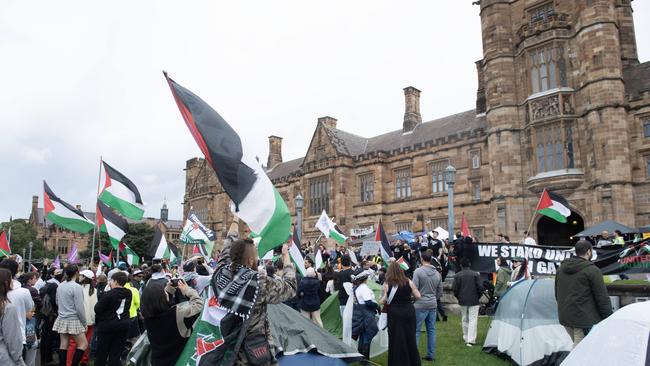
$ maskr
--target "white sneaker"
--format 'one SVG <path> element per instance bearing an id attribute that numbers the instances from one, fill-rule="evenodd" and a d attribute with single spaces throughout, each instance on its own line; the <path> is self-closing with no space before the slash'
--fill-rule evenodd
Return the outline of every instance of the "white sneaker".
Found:
<path id="1" fill-rule="evenodd" d="M 469 343 L 466 343 L 466 346 L 469 347 L 473 347 L 473 345 Z"/>

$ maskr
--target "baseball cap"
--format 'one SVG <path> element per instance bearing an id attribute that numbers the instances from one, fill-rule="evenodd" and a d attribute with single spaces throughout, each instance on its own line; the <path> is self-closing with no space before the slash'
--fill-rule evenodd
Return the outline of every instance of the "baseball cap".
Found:
<path id="1" fill-rule="evenodd" d="M 135 276 L 139 275 L 143 273 L 141 270 L 136 270 L 133 272 L 133 276 Z"/>
<path id="2" fill-rule="evenodd" d="M 94 278 L 94 273 L 91 271 L 87 269 L 80 271 L 80 275 L 82 275 L 87 278 L 92 279 Z"/>

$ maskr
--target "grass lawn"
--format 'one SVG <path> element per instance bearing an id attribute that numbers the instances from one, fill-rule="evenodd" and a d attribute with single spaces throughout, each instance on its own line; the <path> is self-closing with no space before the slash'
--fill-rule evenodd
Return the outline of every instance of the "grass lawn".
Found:
<path id="1" fill-rule="evenodd" d="M 436 358 L 435 362 L 431 362 L 422 360 L 422 366 L 433 365 L 444 365 L 448 366 L 459 365 L 470 365 L 474 366 L 489 365 L 509 365 L 509 363 L 495 356 L 482 352 L 481 348 L 484 342 L 489 326 L 490 318 L 486 317 L 479 317 L 478 330 L 477 345 L 470 348 L 465 345 L 462 338 L 462 331 L 460 321 L 460 316 L 449 316 L 448 322 L 436 322 Z M 426 355 L 426 333 L 422 333 L 420 337 L 419 348 L 421 357 Z M 371 360 L 378 365 L 387 365 L 387 353 L 383 354 Z"/>

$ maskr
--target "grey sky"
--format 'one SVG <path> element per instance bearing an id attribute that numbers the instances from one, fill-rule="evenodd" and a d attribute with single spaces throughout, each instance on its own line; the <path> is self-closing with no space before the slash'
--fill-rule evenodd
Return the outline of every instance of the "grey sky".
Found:
<path id="1" fill-rule="evenodd" d="M 171 218 L 181 218 L 186 159 L 201 155 L 180 116 L 160 71 L 166 69 L 175 80 L 196 93 L 222 114 L 265 163 L 268 151 L 267 135 L 283 136 L 283 158 L 287 160 L 303 156 L 319 117 L 327 115 L 337 118 L 340 129 L 368 137 L 400 128 L 404 112 L 402 87 L 413 85 L 422 91 L 421 108 L 424 121 L 471 109 L 475 104 L 476 76 L 474 62 L 482 57 L 479 10 L 470 0 L 440 1 L 221 1 L 106 1 L 0 1 L 0 66 L 3 91 L 0 95 L 0 126 L 4 140 L 0 145 L 0 221 L 28 216 L 32 194 L 42 198 L 42 178 L 62 199 L 94 211 L 99 156 L 131 178 L 139 187 L 147 207 L 146 215 L 157 217 L 163 198 L 167 197 Z M 650 1 L 633 1 L 640 61 L 650 60 Z"/>

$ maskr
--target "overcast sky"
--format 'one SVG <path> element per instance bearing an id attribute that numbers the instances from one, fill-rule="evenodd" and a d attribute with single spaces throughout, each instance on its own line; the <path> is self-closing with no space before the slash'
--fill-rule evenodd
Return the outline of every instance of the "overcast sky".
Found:
<path id="1" fill-rule="evenodd" d="M 154 1 L 38 1 L 4 0 L 0 2 L 0 64 L 2 88 L 0 95 L 0 172 L 0 221 L 29 216 L 32 195 L 37 195 L 42 208 L 42 179 L 46 179 L 53 191 L 64 200 L 94 211 L 100 156 L 137 183 L 147 207 L 146 215 L 156 217 L 166 196 L 171 218 L 181 219 L 186 160 L 201 154 L 182 120 L 160 70 L 166 69 L 172 78 L 206 100 L 236 129 L 245 143 L 252 145 L 263 162 L 267 160 L 269 135 L 282 136 L 284 161 L 304 156 L 318 117 L 327 115 L 337 118 L 340 129 L 367 137 L 401 128 L 404 110 L 403 88 L 412 85 L 421 90 L 421 109 L 424 121 L 474 108 L 477 82 L 474 62 L 482 57 L 479 9 L 471 0 L 439 1 L 280 1 Z M 650 1 L 633 1 L 640 61 L 650 60 Z"/>

